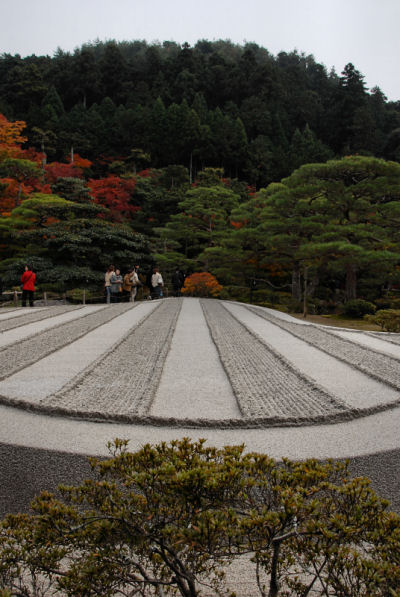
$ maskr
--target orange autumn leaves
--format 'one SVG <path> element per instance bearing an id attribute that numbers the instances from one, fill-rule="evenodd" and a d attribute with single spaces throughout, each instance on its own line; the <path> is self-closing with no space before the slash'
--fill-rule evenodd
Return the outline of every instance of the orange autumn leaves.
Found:
<path id="1" fill-rule="evenodd" d="M 184 286 L 181 291 L 181 293 L 188 296 L 204 297 L 205 298 L 210 297 L 217 298 L 221 292 L 223 287 L 218 282 L 215 276 L 207 272 L 202 272 L 200 273 L 195 273 L 187 277 L 185 280 Z"/>
<path id="2" fill-rule="evenodd" d="M 19 121 L 11 122 L 6 119 L 4 115 L 0 114 L 0 160 L 3 159 L 13 157 L 20 157 L 21 148 L 20 145 L 26 142 L 27 138 L 21 134 L 26 125 L 25 121 Z"/>

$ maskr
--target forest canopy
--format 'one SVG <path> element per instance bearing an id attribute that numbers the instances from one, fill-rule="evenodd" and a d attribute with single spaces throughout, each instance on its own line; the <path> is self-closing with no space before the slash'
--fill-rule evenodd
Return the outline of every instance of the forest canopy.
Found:
<path id="1" fill-rule="evenodd" d="M 115 261 L 123 270 L 138 262 L 147 268 L 156 262 L 168 277 L 177 266 L 187 273 L 209 271 L 223 286 L 221 297 L 255 301 L 298 310 L 301 303 L 319 312 L 329 311 L 342 303 L 361 299 L 375 303 L 366 310 L 382 306 L 395 309 L 400 279 L 399 197 L 400 102 L 389 102 L 378 87 L 367 90 L 363 76 L 350 61 L 340 74 L 330 72 L 310 54 L 281 52 L 276 56 L 254 43 L 235 44 L 227 40 L 200 40 L 193 46 L 173 42 L 153 43 L 139 41 L 87 43 L 70 54 L 59 49 L 54 56 L 0 56 L 0 273 L 9 287 L 15 284 L 25 259 L 35 266 L 40 282 L 59 291 L 85 285 L 101 287 L 104 268 Z"/>

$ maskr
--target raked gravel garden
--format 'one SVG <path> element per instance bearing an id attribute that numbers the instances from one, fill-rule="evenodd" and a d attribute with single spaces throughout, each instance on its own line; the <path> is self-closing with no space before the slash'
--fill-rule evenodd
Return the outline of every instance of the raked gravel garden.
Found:
<path id="1" fill-rule="evenodd" d="M 43 489 L 54 490 L 59 482 L 78 483 L 90 473 L 86 455 L 107 456 L 107 442 L 117 437 L 127 439 L 133 451 L 148 442 L 156 443 L 181 437 L 206 438 L 211 445 L 245 444 L 247 449 L 270 454 L 273 458 L 349 458 L 352 473 L 371 477 L 376 490 L 391 500 L 394 508 L 400 510 L 400 334 L 352 331 L 312 324 L 266 308 L 212 299 L 173 298 L 114 305 L 59 306 L 1 309 L 0 318 L 0 513 L 26 509 L 34 494 Z M 229 572 L 229 585 L 240 597 L 258 595 L 250 562 L 246 558 L 237 560 Z"/>
<path id="2" fill-rule="evenodd" d="M 40 450 L 49 455 L 107 455 L 107 441 L 119 437 L 129 439 L 131 448 L 136 449 L 145 444 L 187 436 L 196 439 L 202 436 L 215 446 L 244 443 L 248 449 L 267 453 L 276 458 L 375 458 L 398 453 L 400 438 L 400 334 L 357 332 L 313 324 L 270 309 L 215 299 L 169 298 L 164 300 L 112 305 L 58 306 L 5 309 L 0 310 L 0 441 L 5 453 L 15 450 Z M 397 487 L 391 471 L 390 485 Z"/>

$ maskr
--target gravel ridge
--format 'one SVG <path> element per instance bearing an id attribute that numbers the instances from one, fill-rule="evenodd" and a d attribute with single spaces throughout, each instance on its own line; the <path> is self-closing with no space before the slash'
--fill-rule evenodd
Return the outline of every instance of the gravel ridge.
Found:
<path id="1" fill-rule="evenodd" d="M 396 389 L 400 390 L 400 360 L 393 356 L 386 355 L 376 350 L 361 345 L 348 339 L 343 338 L 328 330 L 318 327 L 313 324 L 306 326 L 292 322 L 287 322 L 251 306 L 243 304 L 245 308 L 312 346 L 339 360 L 371 377 Z"/>
<path id="2" fill-rule="evenodd" d="M 370 332 L 371 335 L 379 339 L 396 345 L 400 345 L 400 334 L 396 333 L 397 334 L 391 333 L 385 333 L 385 337 L 382 337 L 382 333 Z"/>
<path id="3" fill-rule="evenodd" d="M 347 411 L 348 407 L 345 403 L 334 397 L 295 367 L 277 351 L 235 318 L 221 303 L 202 300 L 201 304 L 213 339 L 238 401 L 243 417 L 262 417 L 269 416 L 282 418 L 289 417 L 301 417 L 305 420 L 309 417 L 341 413 Z"/>
<path id="4" fill-rule="evenodd" d="M 254 429 L 276 427 L 298 427 L 306 425 L 326 425 L 348 421 L 396 408 L 400 403 L 400 398 L 393 402 L 362 408 L 343 407 L 336 398 L 332 403 L 330 394 L 300 372 L 277 351 L 271 351 L 274 362 L 284 376 L 283 382 L 284 410 L 277 408 L 277 412 L 268 412 L 262 402 L 259 414 L 244 414 L 243 418 L 205 419 L 150 415 L 149 410 L 161 377 L 165 360 L 184 299 L 171 299 L 158 302 L 157 307 L 133 325 L 120 340 L 57 393 L 39 403 L 33 403 L 23 399 L 0 396 L 0 403 L 32 412 L 75 419 L 114 423 L 124 423 L 179 428 L 184 427 L 204 429 Z M 143 354 L 141 366 L 150 368 L 155 361 L 154 375 L 150 377 L 148 392 L 137 402 L 130 397 L 130 403 L 120 405 L 123 411 L 119 410 L 117 402 L 112 408 L 105 408 L 98 400 L 110 380 L 110 373 L 121 359 L 125 359 L 122 375 L 135 369 L 134 360 L 138 356 L 137 345 Z M 204 299 L 201 304 L 214 310 L 214 328 L 221 328 L 220 335 L 224 333 L 224 321 L 228 320 L 230 326 L 236 329 L 235 343 L 225 346 L 229 352 L 241 345 L 243 336 L 248 338 L 240 349 L 241 355 L 247 357 L 248 342 L 257 348 L 253 360 L 259 370 L 259 355 L 271 354 L 267 343 L 253 331 L 248 329 L 223 307 L 223 303 Z M 317 401 L 317 410 L 307 402 L 307 412 L 302 412 L 295 393 L 293 413 L 285 404 L 287 372 L 302 377 L 299 390 L 306 392 L 312 391 L 320 400 L 323 395 L 323 406 Z M 107 314 L 107 320 L 92 322 L 93 327 L 98 327 L 139 304 L 109 306 L 95 314 Z M 97 374 L 92 379 L 92 403 L 85 406 L 86 382 L 94 370 L 105 375 L 102 382 Z M 234 356 L 232 360 L 233 374 L 228 376 L 232 382 L 232 375 L 238 377 Z M 122 385 L 132 388 L 131 378 L 123 378 Z M 91 330 L 86 330 L 64 343 L 72 342 Z M 120 398 L 121 390 L 115 383 L 112 391 Z M 93 314 L 89 314 L 75 321 L 81 322 Z M 73 321 L 53 329 L 70 326 Z M 271 368 L 264 371 L 271 378 Z M 74 405 L 70 399 L 76 393 Z M 51 352 L 60 348 L 52 346 Z M 163 329 L 164 341 L 160 329 L 161 325 Z M 42 353 L 35 361 L 43 357 Z M 256 315 L 261 311 L 255 309 Z M 218 316 L 225 314 L 224 318 Z"/>
<path id="5" fill-rule="evenodd" d="M 91 413 L 89 418 L 116 416 L 146 416 L 152 402 L 160 380 L 164 364 L 182 305 L 182 299 L 171 301 L 160 301 L 155 310 L 146 315 L 103 355 L 83 372 L 58 392 L 41 401 L 46 406 Z"/>
<path id="6" fill-rule="evenodd" d="M 89 313 L 71 322 L 63 323 L 55 326 L 50 329 L 40 332 L 9 345 L 0 350 L 1 359 L 0 364 L 0 380 L 4 379 L 26 367 L 33 364 L 52 353 L 84 336 L 89 332 L 120 315 L 129 309 L 134 308 L 132 302 L 125 305 L 118 305 L 116 309 L 111 306 L 105 306 L 104 308 L 93 313 Z"/>
<path id="7" fill-rule="evenodd" d="M 4 332 L 13 329 L 32 323 L 51 318 L 62 314 L 66 312 L 71 311 L 82 309 L 82 305 L 76 306 L 67 305 L 69 306 L 64 306 L 42 310 L 35 312 L 33 311 L 21 316 L 8 319 L 0 323 L 0 332 Z"/>

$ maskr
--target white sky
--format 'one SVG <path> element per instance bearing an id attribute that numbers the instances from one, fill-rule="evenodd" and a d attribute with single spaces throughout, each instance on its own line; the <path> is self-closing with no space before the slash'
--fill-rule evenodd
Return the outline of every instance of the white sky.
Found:
<path id="1" fill-rule="evenodd" d="M 282 50 L 289 52 L 295 49 L 313 55 L 317 61 L 340 74 L 347 63 L 351 61 L 364 76 L 367 87 L 379 86 L 389 100 L 400 100 L 400 77 L 398 67 L 400 44 L 400 0 L 139 0 L 0 0 L 0 53 L 50 55 L 59 47 L 66 51 L 71 51 L 89 41 L 114 39 L 118 40 L 175 41 L 180 44 L 186 41 L 192 45 L 199 39 L 230 39 L 233 43 L 255 42 L 275 55 Z"/>

